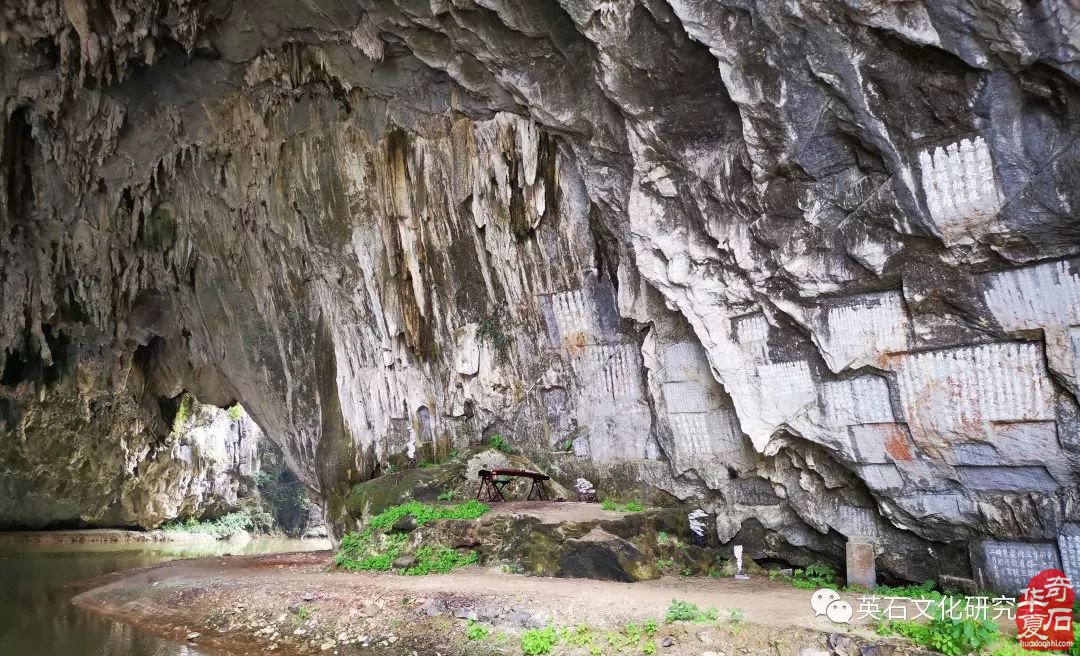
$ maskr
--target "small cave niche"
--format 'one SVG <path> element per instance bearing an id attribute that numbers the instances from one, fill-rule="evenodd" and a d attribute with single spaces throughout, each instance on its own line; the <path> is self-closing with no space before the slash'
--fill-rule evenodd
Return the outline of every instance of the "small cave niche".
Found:
<path id="1" fill-rule="evenodd" d="M 0 397 L 0 431 L 14 431 L 18 427 L 21 417 L 18 407 L 14 401 L 6 398 Z"/>
<path id="2" fill-rule="evenodd" d="M 21 224 L 28 224 L 34 204 L 34 190 L 31 164 L 34 147 L 33 128 L 30 120 L 29 107 L 20 107 L 11 114 L 4 134 L 3 161 L 9 163 L 6 172 L 5 189 L 8 213 L 13 220 L 13 228 Z"/>
<path id="3" fill-rule="evenodd" d="M 23 382 L 32 382 L 37 384 L 54 385 L 71 371 L 74 361 L 70 337 L 58 331 L 54 332 L 53 326 L 42 323 L 42 334 L 52 356 L 51 364 L 46 362 L 38 350 L 24 349 L 12 349 L 8 352 L 0 378 L 0 386 L 15 386 Z"/>

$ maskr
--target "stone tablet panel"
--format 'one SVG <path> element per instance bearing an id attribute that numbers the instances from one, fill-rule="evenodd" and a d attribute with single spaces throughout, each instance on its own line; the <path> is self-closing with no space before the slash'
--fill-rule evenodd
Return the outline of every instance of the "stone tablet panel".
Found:
<path id="1" fill-rule="evenodd" d="M 710 410 L 706 393 L 702 385 L 696 382 L 689 381 L 685 382 L 665 383 L 663 387 L 664 398 L 668 413 L 706 412 Z"/>
<path id="2" fill-rule="evenodd" d="M 704 413 L 684 413 L 669 416 L 669 421 L 676 444 L 676 450 L 680 455 L 691 456 L 708 454 L 712 451 L 708 431 L 708 415 Z"/>
<path id="3" fill-rule="evenodd" d="M 1021 464 L 1046 462 L 1048 459 L 1056 457 L 1064 458 L 1057 436 L 1057 422 L 1011 422 L 993 424 L 994 443 L 1006 463 L 1016 463 Z"/>
<path id="4" fill-rule="evenodd" d="M 985 303 L 1003 329 L 1011 331 L 1035 329 L 1047 326 L 1067 326 L 1080 325 L 1080 260 L 1062 260 L 1013 270 L 990 274 L 983 278 L 985 289 L 983 293 Z"/>
<path id="5" fill-rule="evenodd" d="M 584 294 L 579 290 L 552 294 L 551 299 L 552 309 L 559 332 L 560 340 L 564 343 L 577 343 L 584 344 L 592 332 L 592 325 L 589 319 L 589 311 Z"/>
<path id="6" fill-rule="evenodd" d="M 948 244 L 962 237 L 979 235 L 984 227 L 994 220 L 1000 209 L 1001 201 L 996 182 L 990 150 L 981 136 L 972 140 L 968 139 L 919 153 L 922 186 L 930 214 Z"/>
<path id="7" fill-rule="evenodd" d="M 736 341 L 744 351 L 756 358 L 763 359 L 767 358 L 767 341 L 769 325 L 764 315 L 759 313 L 732 318 L 733 333 Z"/>
<path id="8" fill-rule="evenodd" d="M 816 405 L 817 395 L 815 384 L 808 365 L 805 361 L 765 364 L 758 367 L 758 375 L 761 388 L 760 391 L 763 398 L 772 400 L 775 406 L 786 412 L 792 412 L 802 408 Z"/>
<path id="9" fill-rule="evenodd" d="M 823 354 L 834 372 L 849 366 L 876 362 L 881 354 L 907 351 L 909 347 L 908 330 L 908 318 L 898 291 L 842 298 L 841 304 L 830 308 L 827 314 L 827 336 L 823 341 Z"/>
<path id="10" fill-rule="evenodd" d="M 1043 466 L 964 466 L 955 467 L 962 485 L 973 490 L 1011 492 L 1052 492 L 1060 486 Z"/>
<path id="11" fill-rule="evenodd" d="M 1026 588 L 1032 576 L 1046 569 L 1061 567 L 1059 560 L 1057 547 L 1053 544 L 1039 544 L 986 541 L 981 546 L 981 581 L 991 589 L 1002 593 L 1018 595 Z"/>
<path id="12" fill-rule="evenodd" d="M 1061 535 L 1058 540 L 1058 544 L 1063 570 L 1072 582 L 1075 589 L 1080 578 L 1080 535 Z"/>
<path id="13" fill-rule="evenodd" d="M 1038 344 L 1010 342 L 902 355 L 890 359 L 897 374 L 897 383 L 906 418 L 912 429 L 947 436 L 952 433 L 969 434 L 973 431 L 984 432 L 991 422 L 1054 420 L 1054 398 L 1041 348 Z"/>
<path id="14" fill-rule="evenodd" d="M 896 461 L 903 462 L 910 461 L 913 457 L 914 448 L 902 424 L 888 423 L 890 424 L 875 424 L 855 425 L 848 428 L 860 463 L 884 463 Z"/>
<path id="15" fill-rule="evenodd" d="M 574 370 L 582 386 L 581 394 L 584 398 L 594 401 L 626 402 L 642 398 L 641 380 L 637 373 L 641 367 L 641 356 L 636 346 L 627 344 L 621 345 L 597 345 L 585 347 L 580 357 L 574 361 Z"/>
<path id="16" fill-rule="evenodd" d="M 732 500 L 736 503 L 749 506 L 774 506 L 779 504 L 781 500 L 776 494 L 772 484 L 767 480 L 757 477 L 735 480 L 731 489 Z"/>
<path id="17" fill-rule="evenodd" d="M 993 445 L 985 443 L 958 443 L 953 445 L 953 454 L 958 464 L 963 465 L 972 465 L 985 466 L 1000 465 L 1002 462 L 1002 458 L 997 449 Z"/>
<path id="18" fill-rule="evenodd" d="M 663 378 L 666 382 L 672 382 L 696 380 L 706 373 L 711 376 L 710 368 L 703 348 L 692 342 L 671 344 L 663 350 L 664 367 Z"/>
<path id="19" fill-rule="evenodd" d="M 859 469 L 860 474 L 867 486 L 876 491 L 894 491 L 902 489 L 904 485 L 904 481 L 897 467 L 892 464 L 875 464 L 862 466 Z"/>
<path id="20" fill-rule="evenodd" d="M 895 421 L 890 399 L 887 380 L 879 376 L 868 375 L 845 380 L 825 382 L 822 386 L 822 404 L 824 408 L 826 420 L 830 426 L 839 427 L 857 424 L 890 423 Z"/>
<path id="21" fill-rule="evenodd" d="M 874 509 L 838 504 L 833 514 L 833 520 L 829 521 L 829 525 L 848 538 L 863 537 L 877 537 L 877 530 Z"/>

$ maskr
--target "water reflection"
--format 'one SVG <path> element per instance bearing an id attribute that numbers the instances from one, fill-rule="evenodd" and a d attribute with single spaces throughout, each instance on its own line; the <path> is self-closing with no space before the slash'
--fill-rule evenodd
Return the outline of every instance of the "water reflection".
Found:
<path id="1" fill-rule="evenodd" d="M 268 553 L 329 548 L 325 542 L 290 540 L 255 540 L 243 546 L 218 543 L 191 545 L 156 545 L 91 544 L 0 546 L 0 656 L 205 656 L 192 646 L 165 642 L 124 624 L 108 620 L 74 607 L 68 602 L 77 591 L 70 584 L 117 571 L 151 565 L 168 560 L 212 555 Z"/>

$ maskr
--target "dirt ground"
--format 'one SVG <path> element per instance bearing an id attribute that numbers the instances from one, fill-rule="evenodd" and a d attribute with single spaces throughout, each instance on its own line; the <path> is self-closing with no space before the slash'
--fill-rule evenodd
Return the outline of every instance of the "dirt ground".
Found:
<path id="1" fill-rule="evenodd" d="M 445 574 L 419 577 L 331 571 L 330 551 L 255 557 L 226 557 L 179 561 L 98 580 L 95 587 L 75 598 L 75 604 L 180 640 L 190 639 L 204 650 L 226 654 L 446 654 L 520 654 L 519 636 L 527 627 L 587 625 L 597 636 L 652 618 L 660 624 L 654 639 L 666 656 L 772 654 L 782 656 L 822 652 L 829 633 L 842 633 L 845 639 L 874 640 L 868 626 L 840 627 L 812 613 L 809 592 L 761 579 L 745 581 L 674 577 L 636 583 L 527 577 L 475 566 Z M 673 598 L 718 609 L 719 622 L 665 624 L 662 620 Z M 471 619 L 477 621 L 490 632 L 483 640 L 468 640 L 465 635 Z M 601 640 L 603 654 L 642 653 L 636 647 L 620 650 Z M 562 646 L 552 654 L 588 654 L 588 650 Z"/>

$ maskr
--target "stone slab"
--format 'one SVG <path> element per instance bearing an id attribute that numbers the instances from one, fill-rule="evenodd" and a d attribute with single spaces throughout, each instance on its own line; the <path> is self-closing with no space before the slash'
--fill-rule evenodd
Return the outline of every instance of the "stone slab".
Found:
<path id="1" fill-rule="evenodd" d="M 1026 588 L 1032 576 L 1045 569 L 1061 567 L 1057 545 L 1050 543 L 1028 543 L 997 541 L 985 541 L 973 548 L 973 564 L 977 580 L 984 588 L 1005 594 L 1018 595 Z"/>

